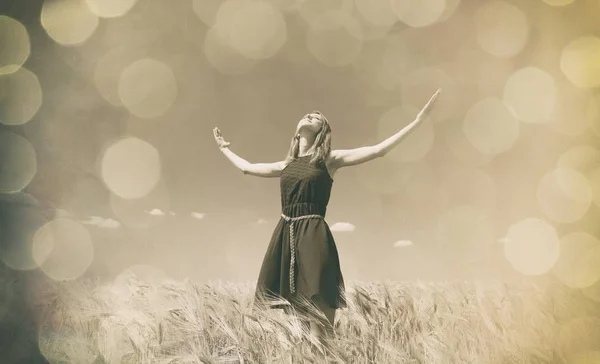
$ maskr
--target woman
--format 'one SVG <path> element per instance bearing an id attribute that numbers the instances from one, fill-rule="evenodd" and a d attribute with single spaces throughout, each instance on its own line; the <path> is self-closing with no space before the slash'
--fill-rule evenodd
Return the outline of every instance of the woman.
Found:
<path id="1" fill-rule="evenodd" d="M 307 114 L 299 121 L 286 159 L 275 163 L 251 163 L 238 156 L 228 148 L 230 144 L 224 140 L 218 128 L 213 129 L 216 142 L 225 156 L 245 174 L 262 177 L 280 177 L 282 214 L 273 234 L 262 264 L 256 288 L 255 301 L 266 303 L 272 308 L 281 308 L 282 304 L 268 303 L 267 296 L 283 298 L 294 307 L 306 312 L 306 306 L 302 303 L 312 303 L 327 319 L 321 326 L 316 322 L 310 322 L 310 330 L 322 341 L 326 333 L 332 333 L 336 309 L 346 307 L 344 284 L 334 239 L 328 226 L 324 219 L 334 176 L 338 169 L 363 163 L 385 155 L 426 118 L 441 90 L 438 90 L 410 124 L 387 139 L 376 145 L 346 150 L 330 150 L 331 128 L 325 116 L 317 111 Z"/>

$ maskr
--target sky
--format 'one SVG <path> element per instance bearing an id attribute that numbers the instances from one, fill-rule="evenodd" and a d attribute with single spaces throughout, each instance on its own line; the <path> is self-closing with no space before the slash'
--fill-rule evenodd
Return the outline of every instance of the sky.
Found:
<path id="1" fill-rule="evenodd" d="M 40 271 L 56 281 L 95 276 L 109 281 L 129 267 L 141 266 L 176 279 L 254 281 L 280 213 L 279 180 L 243 175 L 218 151 L 211 129 L 219 127 L 231 150 L 251 162 L 272 162 L 284 159 L 299 118 L 314 109 L 320 110 L 332 124 L 332 148 L 353 148 L 378 143 L 406 126 L 439 87 L 443 92 L 430 118 L 388 155 L 363 165 L 341 169 L 336 174 L 326 219 L 334 234 L 346 280 L 491 279 L 555 276 L 573 286 L 581 276 L 590 288 L 600 277 L 598 270 L 576 271 L 574 260 L 600 251 L 598 237 L 600 156 L 597 144 L 600 133 L 597 56 L 600 48 L 597 1 L 433 1 L 408 7 L 406 1 L 253 1 L 247 0 L 154 2 L 146 0 L 103 3 L 97 0 L 2 1 L 0 12 L 0 36 L 6 46 L 0 55 L 0 181 L 3 221 L 3 264 L 16 271 Z"/>

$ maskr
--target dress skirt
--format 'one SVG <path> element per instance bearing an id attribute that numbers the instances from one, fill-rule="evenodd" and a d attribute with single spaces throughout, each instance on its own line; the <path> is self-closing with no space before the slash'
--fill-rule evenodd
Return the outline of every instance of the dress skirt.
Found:
<path id="1" fill-rule="evenodd" d="M 255 301 L 271 308 L 280 308 L 286 306 L 279 304 L 271 304 L 264 299 L 275 298 L 284 299 L 290 303 L 299 302 L 300 298 L 311 300 L 319 294 L 330 307 L 338 309 L 347 307 L 343 277 L 341 271 L 338 253 L 334 239 L 329 227 L 323 217 L 325 213 L 317 206 L 310 203 L 297 203 L 283 209 L 283 215 L 275 228 L 263 260 L 256 286 Z M 295 259 L 292 288 L 290 282 L 290 268 L 292 260 L 290 240 L 293 233 L 295 253 Z M 309 215 L 318 215 L 322 218 L 317 217 L 303 218 Z M 295 221 L 288 218 L 300 218 Z M 289 228 L 293 224 L 293 232 Z"/>

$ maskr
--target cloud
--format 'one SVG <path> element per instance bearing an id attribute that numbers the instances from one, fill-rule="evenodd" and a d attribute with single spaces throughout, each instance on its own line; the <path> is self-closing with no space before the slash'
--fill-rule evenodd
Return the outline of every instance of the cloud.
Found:
<path id="1" fill-rule="evenodd" d="M 105 218 L 97 216 L 91 216 L 86 220 L 80 222 L 84 224 L 96 226 L 101 228 L 114 229 L 118 228 L 122 225 L 119 222 L 113 219 L 109 218 Z"/>
<path id="2" fill-rule="evenodd" d="M 268 221 L 264 219 L 260 218 L 259 218 L 257 222 L 257 224 L 264 224 L 268 223 Z"/>
<path id="3" fill-rule="evenodd" d="M 168 213 L 172 216 L 175 216 L 177 214 L 175 212 L 171 211 Z"/>
<path id="4" fill-rule="evenodd" d="M 166 214 L 163 211 L 157 208 L 151 210 L 149 211 L 145 211 L 149 214 L 153 216 L 163 216 Z"/>
<path id="5" fill-rule="evenodd" d="M 346 222 L 338 222 L 334 224 L 330 227 L 331 232 L 332 231 L 341 232 L 350 232 L 355 230 L 355 226 L 353 224 Z"/>
<path id="6" fill-rule="evenodd" d="M 408 240 L 401 240 L 397 241 L 392 245 L 396 248 L 400 248 L 414 245 L 412 241 Z"/>
<path id="7" fill-rule="evenodd" d="M 194 218 L 199 220 L 203 219 L 206 215 L 205 213 L 193 212 L 190 215 Z"/>

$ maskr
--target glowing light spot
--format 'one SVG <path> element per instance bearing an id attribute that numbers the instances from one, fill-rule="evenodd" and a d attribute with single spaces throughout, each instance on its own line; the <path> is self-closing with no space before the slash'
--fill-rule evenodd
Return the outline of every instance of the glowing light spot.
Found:
<path id="1" fill-rule="evenodd" d="M 153 190 L 160 179 L 161 169 L 160 155 L 157 149 L 149 143 L 134 137 L 127 137 L 116 142 L 111 145 L 105 150 L 101 163 L 101 174 L 104 181 L 107 186 L 112 192 L 121 197 L 127 199 L 134 199 L 144 197 Z"/>
<path id="2" fill-rule="evenodd" d="M 592 188 L 593 201 L 596 206 L 600 207 L 600 167 L 598 167 L 589 173 L 589 178 L 588 176 L 589 183 Z"/>
<path id="3" fill-rule="evenodd" d="M 486 213 L 474 206 L 463 205 L 454 208 L 448 211 L 441 216 L 437 224 L 436 230 L 437 242 L 442 250 L 445 259 L 464 261 L 477 261 L 490 251 L 489 249 L 496 241 L 493 222 Z"/>
<path id="4" fill-rule="evenodd" d="M 550 121 L 554 113 L 557 101 L 557 89 L 553 78 L 547 73 L 537 68 L 530 67 L 517 70 L 508 80 L 504 89 L 504 100 L 506 104 L 510 106 L 520 120 L 531 123 L 545 123 Z"/>
<path id="5" fill-rule="evenodd" d="M 254 2 L 249 2 L 241 6 L 237 11 L 231 20 L 229 32 L 229 38 L 231 46 L 244 56 L 253 59 L 266 59 L 274 56 L 281 48 L 285 43 L 287 39 L 287 29 L 285 20 L 281 12 L 268 3 Z"/>
<path id="6" fill-rule="evenodd" d="M 565 82 L 566 84 L 559 86 L 559 95 L 554 116 L 551 123 L 553 130 L 568 136 L 580 136 L 584 134 L 590 126 L 599 120 L 594 98 L 590 94 L 589 90 L 578 88 L 570 83 Z"/>
<path id="7" fill-rule="evenodd" d="M 213 27 L 207 32 L 204 45 L 204 53 L 209 63 L 221 73 L 229 75 L 239 75 L 244 74 L 252 70 L 258 61 L 244 57 L 229 44 L 229 40 L 221 34 L 218 28 Z"/>
<path id="8" fill-rule="evenodd" d="M 360 14 L 368 23 L 384 27 L 392 25 L 398 21 L 398 19 L 393 10 L 391 1 L 387 0 L 355 0 L 356 9 Z"/>
<path id="9" fill-rule="evenodd" d="M 119 82 L 123 71 L 133 63 L 146 56 L 147 50 L 137 48 L 130 46 L 120 46 L 112 49 L 107 53 L 97 62 L 94 74 L 95 85 L 104 99 L 115 106 L 122 106 L 123 104 L 119 95 Z"/>
<path id="10" fill-rule="evenodd" d="M 572 223 L 577 221 L 585 215 L 591 206 L 592 200 L 592 191 L 589 183 L 585 176 L 576 170 L 564 168 L 557 168 L 543 176 L 539 184 L 537 192 L 538 205 L 541 209 L 551 220 L 561 223 Z"/>
<path id="11" fill-rule="evenodd" d="M 322 16 L 328 13 L 343 13 L 347 15 L 351 14 L 355 8 L 355 0 L 334 0 L 330 1 L 314 0 L 302 0 L 298 8 L 298 12 L 304 21 L 310 26 L 316 28 L 323 26 L 327 26 L 326 24 L 322 24 Z"/>
<path id="12" fill-rule="evenodd" d="M 391 0 L 394 12 L 402 22 L 411 27 L 423 27 L 431 25 L 438 21 L 444 13 L 446 5 L 446 0 Z"/>
<path id="13" fill-rule="evenodd" d="M 89 39 L 98 27 L 99 21 L 98 16 L 92 12 L 86 4 L 80 0 L 55 0 L 51 1 L 45 0 L 41 12 L 41 23 L 46 32 L 53 40 L 62 45 L 75 45 L 83 43 Z"/>
<path id="14" fill-rule="evenodd" d="M 211 27 L 215 25 L 217 15 L 219 8 L 223 2 L 222 0 L 193 0 L 192 5 L 193 9 L 195 13 L 201 20 L 205 24 Z"/>
<path id="15" fill-rule="evenodd" d="M 526 44 L 529 38 L 529 25 L 525 14 L 517 7 L 507 2 L 494 0 L 487 2 L 478 9 L 475 14 L 475 18 L 477 42 L 482 49 L 492 55 L 497 57 L 508 58 L 516 55 L 522 51 Z"/>
<path id="16" fill-rule="evenodd" d="M 562 6 L 566 6 L 571 4 L 575 1 L 573 0 L 543 0 L 545 3 L 551 6 L 558 6 L 558 7 Z"/>
<path id="17" fill-rule="evenodd" d="M 516 271 L 526 275 L 540 275 L 549 271 L 558 259 L 560 252 L 560 243 L 559 238 L 555 229 L 552 225 L 543 220 L 535 218 L 528 218 L 510 226 L 506 237 L 507 239 L 504 244 L 504 255 L 508 261 Z"/>
<path id="18" fill-rule="evenodd" d="M 148 194 L 140 198 L 134 199 L 125 199 L 120 197 L 115 194 L 111 194 L 109 201 L 111 208 L 114 213 L 123 224 L 130 228 L 143 229 L 163 223 L 164 220 L 153 215 L 147 212 L 156 209 L 162 211 L 166 211 L 170 210 L 170 196 L 168 188 L 163 181 L 159 181 L 155 188 Z"/>
<path id="19" fill-rule="evenodd" d="M 435 106 L 430 115 L 431 122 L 443 122 L 451 114 L 457 101 L 456 86 L 454 80 L 445 72 L 442 69 L 434 67 L 425 67 L 417 70 L 406 75 L 401 83 L 402 87 L 402 98 L 403 102 L 421 108 L 427 103 L 436 90 L 441 88 L 443 91 L 443 96 L 438 99 Z"/>
<path id="20" fill-rule="evenodd" d="M 578 145 L 572 147 L 563 153 L 559 158 L 556 167 L 574 169 L 585 175 L 587 175 L 596 168 L 600 167 L 600 150 L 588 145 Z"/>
<path id="21" fill-rule="evenodd" d="M 441 22 L 445 21 L 449 19 L 453 16 L 461 2 L 461 0 L 446 0 L 444 11 L 440 17 L 439 22 Z"/>
<path id="22" fill-rule="evenodd" d="M 6 125 L 18 125 L 23 124 L 31 120 L 38 111 L 42 103 L 42 91 L 37 75 L 22 67 L 13 73 L 0 75 L 0 122 Z"/>
<path id="23" fill-rule="evenodd" d="M 397 146 L 388 153 L 389 157 L 399 162 L 412 162 L 420 160 L 426 156 L 428 152 L 432 149 L 435 137 L 434 129 L 430 120 L 425 120 L 420 124 Z M 383 140 L 396 133 L 414 120 L 419 111 L 418 109 L 407 106 L 399 106 L 389 110 L 383 115 L 378 124 L 377 133 L 379 139 Z"/>
<path id="24" fill-rule="evenodd" d="M 569 80 L 576 86 L 584 88 L 594 88 L 600 86 L 600 38 L 593 36 L 585 36 L 571 41 L 562 51 L 560 62 L 560 66 L 562 71 Z"/>
<path id="25" fill-rule="evenodd" d="M 75 279 L 82 275 L 89 267 L 93 260 L 94 253 L 93 244 L 89 232 L 80 223 L 66 219 L 56 219 L 41 227 L 36 233 L 33 239 L 32 252 L 33 259 L 44 273 L 54 280 L 70 280 Z"/>
<path id="26" fill-rule="evenodd" d="M 590 97 L 588 105 L 586 111 L 586 118 L 591 128 L 595 133 L 596 135 L 600 137 L 600 95 L 595 95 Z"/>
<path id="27" fill-rule="evenodd" d="M 173 104 L 177 96 L 177 84 L 173 73 L 168 66 L 158 61 L 151 59 L 143 59 L 133 63 L 123 71 L 120 78 L 118 91 L 122 102 L 131 113 L 136 116 L 142 118 L 151 118 L 158 117 L 166 113 Z"/>
<path id="28" fill-rule="evenodd" d="M 31 182 L 37 171 L 37 158 L 36 153 L 31 143 L 26 138 L 10 132 L 0 131 L 0 164 L 2 173 L 0 173 L 0 193 L 11 193 L 19 191 L 23 189 Z"/>
<path id="29" fill-rule="evenodd" d="M 560 256 L 553 268 L 555 275 L 565 284 L 573 288 L 579 288 L 588 287 L 596 283 L 600 278 L 600 240 L 589 234 L 582 232 L 576 232 L 566 235 L 561 239 L 560 252 Z"/>
<path id="30" fill-rule="evenodd" d="M 26 28 L 18 21 L 6 16 L 0 15 L 0 44 L 2 45 L 0 48 L 0 75 L 15 72 L 23 65 L 30 55 L 30 48 L 31 48 L 29 36 Z"/>
<path id="31" fill-rule="evenodd" d="M 105 18 L 111 18 L 120 17 L 128 13 L 132 8 L 136 4 L 137 0 L 85 0 L 90 10 L 95 14 L 100 17 Z"/>
<path id="32" fill-rule="evenodd" d="M 312 26 L 307 30 L 306 39 L 307 48 L 314 57 L 322 63 L 330 67 L 340 67 L 350 64 L 358 55 L 362 48 L 363 38 L 360 26 L 356 20 L 346 13 L 333 11 L 318 16 L 318 26 Z"/>
<path id="33" fill-rule="evenodd" d="M 490 163 L 494 157 L 494 154 L 484 153 L 478 150 L 467 138 L 462 128 L 450 127 L 446 128 L 445 139 L 445 143 L 450 150 L 453 156 L 463 164 L 475 167 L 481 167 Z"/>
<path id="34" fill-rule="evenodd" d="M 493 98 L 489 98 L 480 101 L 475 104 L 468 110 L 463 123 L 463 130 L 466 137 L 473 146 L 482 153 L 491 154 L 497 154 L 505 152 L 512 148 L 519 136 L 519 122 L 504 103 L 500 100 Z"/>

